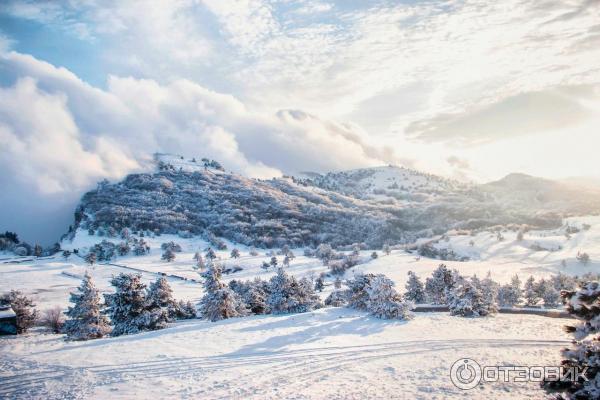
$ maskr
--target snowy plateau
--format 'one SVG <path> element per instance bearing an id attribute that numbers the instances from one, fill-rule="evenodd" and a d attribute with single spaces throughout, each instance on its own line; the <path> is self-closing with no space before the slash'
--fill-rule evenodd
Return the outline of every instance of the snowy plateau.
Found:
<path id="1" fill-rule="evenodd" d="M 600 218 L 596 214 L 600 191 L 516 174 L 487 185 L 468 185 L 398 167 L 382 167 L 321 175 L 308 173 L 266 181 L 252 180 L 224 171 L 218 163 L 187 160 L 160 154 L 156 173 L 131 175 L 117 183 L 104 182 L 83 197 L 70 231 L 60 240 L 60 252 L 40 256 L 4 251 L 0 256 L 0 294 L 15 289 L 32 298 L 39 310 L 70 307 L 69 294 L 76 291 L 87 272 L 102 295 L 115 292 L 110 279 L 120 274 L 140 274 L 143 285 L 165 276 L 175 299 L 198 304 L 206 293 L 196 257 L 210 247 L 223 270 L 222 282 L 272 279 L 277 273 L 273 257 L 289 276 L 313 283 L 322 278 L 323 289 L 315 292 L 322 302 L 342 283 L 364 274 L 384 274 L 402 295 L 410 270 L 424 283 L 442 262 L 462 276 L 485 278 L 488 273 L 500 285 L 508 285 L 516 273 L 523 284 L 531 276 L 538 281 L 558 275 L 577 276 L 600 273 Z M 571 320 L 531 314 L 500 313 L 471 319 L 444 312 L 414 312 L 411 319 L 383 319 L 353 307 L 313 307 L 305 312 L 251 315 L 214 321 L 198 318 L 170 321 L 165 328 L 81 341 L 65 340 L 65 335 L 37 325 L 24 334 L 0 337 L 0 399 L 90 399 L 171 398 L 200 399 L 518 399 L 547 397 L 539 382 L 485 382 L 470 390 L 457 389 L 449 377 L 453 362 L 468 357 L 481 365 L 506 366 L 561 365 L 561 351 L 572 339 L 562 328 Z M 139 256 L 130 251 L 91 261 L 87 256 L 105 241 L 118 250 L 124 228 L 130 240 L 144 240 L 145 250 Z M 335 273 L 331 272 L 338 259 L 322 260 L 313 249 L 328 243 L 339 257 L 354 257 L 355 262 Z M 178 244 L 173 259 L 165 258 L 165 242 Z M 283 249 L 293 256 L 284 261 Z M 534 311 L 551 308 L 536 304 Z M 550 309 L 563 312 L 561 304 Z M 583 251 L 589 259 L 581 261 Z"/>

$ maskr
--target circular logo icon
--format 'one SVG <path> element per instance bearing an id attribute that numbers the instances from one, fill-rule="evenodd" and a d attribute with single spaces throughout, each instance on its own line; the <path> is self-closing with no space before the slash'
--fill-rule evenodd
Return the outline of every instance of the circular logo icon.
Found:
<path id="1" fill-rule="evenodd" d="M 467 390 L 475 388 L 481 380 L 482 374 L 481 367 L 475 360 L 464 358 L 456 361 L 452 366 L 450 372 L 450 377 L 453 384 L 458 388 L 463 390 Z"/>

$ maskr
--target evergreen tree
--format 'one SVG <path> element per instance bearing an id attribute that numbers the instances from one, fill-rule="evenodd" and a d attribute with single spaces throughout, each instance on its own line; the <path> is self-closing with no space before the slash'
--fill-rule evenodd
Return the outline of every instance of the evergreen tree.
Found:
<path id="1" fill-rule="evenodd" d="M 495 304 L 489 304 L 485 299 L 480 289 L 471 281 L 465 279 L 448 291 L 447 300 L 451 315 L 456 315 L 466 317 L 475 317 L 486 316 L 496 311 Z"/>
<path id="2" fill-rule="evenodd" d="M 170 287 L 166 278 L 162 276 L 156 279 L 156 281 L 151 283 L 147 292 L 146 299 L 146 309 L 149 314 L 148 329 L 155 330 L 165 328 L 169 322 L 172 322 L 173 318 L 177 311 L 177 303 L 172 296 L 172 290 Z"/>
<path id="3" fill-rule="evenodd" d="M 11 290 L 10 292 L 0 297 L 0 305 L 10 305 L 10 306 L 16 315 L 16 326 L 18 334 L 24 333 L 33 326 L 38 317 L 38 313 L 33 302 L 33 300 L 25 296 L 21 291 Z"/>
<path id="4" fill-rule="evenodd" d="M 209 261 L 215 260 L 217 258 L 216 254 L 212 248 L 210 247 L 209 246 L 206 250 L 205 255 L 206 259 Z"/>
<path id="5" fill-rule="evenodd" d="M 456 282 L 456 275 L 451 272 L 445 264 L 440 264 L 437 269 L 433 271 L 432 277 L 426 279 L 425 288 L 426 298 L 433 304 L 446 304 L 446 292 L 452 289 Z"/>
<path id="6" fill-rule="evenodd" d="M 315 290 L 319 292 L 322 292 L 324 288 L 324 280 L 322 275 L 319 275 L 315 282 Z"/>
<path id="7" fill-rule="evenodd" d="M 483 297 L 484 306 L 490 310 L 497 311 L 498 301 L 498 294 L 499 286 L 491 277 L 491 273 L 489 270 L 486 276 L 480 283 L 478 288 L 480 289 Z"/>
<path id="8" fill-rule="evenodd" d="M 543 293 L 541 297 L 544 302 L 544 308 L 554 308 L 558 305 L 560 298 L 560 292 L 556 289 L 551 281 L 543 281 L 544 288 Z"/>
<path id="9" fill-rule="evenodd" d="M 362 310 L 366 311 L 368 309 L 369 295 L 367 291 L 367 287 L 369 286 L 371 281 L 375 278 L 375 274 L 361 274 L 363 273 L 355 275 L 354 279 L 348 281 L 347 284 L 349 288 L 348 291 L 348 306 L 355 309 Z"/>
<path id="10" fill-rule="evenodd" d="M 244 316 L 248 314 L 247 306 L 237 294 L 226 285 L 221 282 L 222 270 L 220 265 L 215 263 L 210 263 L 205 272 L 201 275 L 204 279 L 204 287 L 205 293 L 200 302 L 199 310 L 202 317 L 211 321 L 218 321 L 224 319 Z"/>
<path id="11" fill-rule="evenodd" d="M 385 253 L 383 254 L 390 255 L 391 253 L 391 248 L 388 243 L 387 243 L 383 245 L 382 250 Z"/>
<path id="12" fill-rule="evenodd" d="M 324 303 L 325 305 L 335 307 L 341 307 L 346 305 L 347 301 L 347 297 L 345 292 L 341 290 L 337 289 L 334 289 L 328 296 L 325 300 Z"/>
<path id="13" fill-rule="evenodd" d="M 171 248 L 167 248 L 164 252 L 161 258 L 161 259 L 165 261 L 170 262 L 174 261 L 176 257 L 175 253 Z"/>
<path id="14" fill-rule="evenodd" d="M 376 253 L 375 251 L 371 253 L 371 258 L 373 259 L 377 259 L 378 257 L 377 251 Z"/>
<path id="15" fill-rule="evenodd" d="M 134 250 L 134 254 L 138 256 L 141 256 L 149 253 L 150 249 L 146 242 L 145 243 L 144 239 L 139 239 L 136 243 L 135 241 Z"/>
<path id="16" fill-rule="evenodd" d="M 423 284 L 417 275 L 412 271 L 408 271 L 408 279 L 405 285 L 406 293 L 405 291 L 404 297 L 405 299 L 413 302 L 419 304 L 425 302 L 425 295 L 424 288 Z"/>
<path id="17" fill-rule="evenodd" d="M 562 292 L 562 296 L 566 303 L 566 309 L 572 316 L 579 320 L 578 324 L 565 326 L 565 330 L 573 335 L 573 341 L 571 346 L 561 351 L 564 358 L 561 364 L 565 368 L 577 368 L 581 374 L 586 368 L 585 379 L 579 376 L 577 380 L 560 380 L 543 383 L 546 390 L 553 393 L 559 392 L 561 399 L 600 399 L 600 359 L 598 355 L 600 351 L 600 284 L 596 281 L 583 283 L 579 290 Z"/>
<path id="18" fill-rule="evenodd" d="M 269 288 L 269 295 L 267 299 L 267 305 L 273 314 L 305 312 L 321 307 L 319 296 L 314 292 L 313 285 L 310 280 L 304 278 L 299 281 L 293 276 L 289 276 L 283 268 L 278 268 L 276 275 L 271 278 Z"/>
<path id="19" fill-rule="evenodd" d="M 69 307 L 67 312 L 65 313 L 68 318 L 64 325 L 63 330 L 69 340 L 84 340 L 100 338 L 110 333 L 111 328 L 108 319 L 101 313 L 100 304 L 100 295 L 99 291 L 95 286 L 89 273 L 86 271 L 81 284 L 78 289 L 78 293 L 71 293 L 70 297 L 70 301 L 74 305 Z"/>
<path id="20" fill-rule="evenodd" d="M 112 278 L 110 282 L 115 288 L 115 293 L 108 294 L 104 294 L 105 301 L 107 308 L 106 312 L 110 317 L 113 328 L 112 335 L 115 336 L 137 333 L 148 329 L 151 318 L 146 307 L 146 285 L 142 283 L 140 274 L 128 274 L 122 273 L 117 276 Z"/>
<path id="21" fill-rule="evenodd" d="M 275 268 L 276 266 L 277 268 L 278 263 L 277 259 L 274 255 L 273 257 L 271 257 L 270 261 L 270 265 Z"/>
<path id="22" fill-rule="evenodd" d="M 531 275 L 526 282 L 524 288 L 524 295 L 526 302 L 526 306 L 533 306 L 537 304 L 540 298 L 536 289 L 535 279 Z"/>
<path id="23" fill-rule="evenodd" d="M 237 248 L 233 248 L 230 254 L 231 258 L 236 259 L 240 257 L 240 252 Z"/>
<path id="24" fill-rule="evenodd" d="M 514 275 L 511 279 L 511 283 L 501 286 L 498 292 L 498 302 L 500 306 L 507 307 L 512 307 L 519 304 L 522 299 L 523 292 L 521 289 L 521 282 L 518 275 Z"/>
<path id="25" fill-rule="evenodd" d="M 95 252 L 88 252 L 88 254 L 84 258 L 87 263 L 91 265 L 95 264 L 97 260 L 97 257 Z"/>
<path id="26" fill-rule="evenodd" d="M 181 300 L 177 302 L 176 308 L 172 314 L 170 318 L 179 319 L 189 319 L 196 318 L 196 312 L 197 314 L 196 308 L 192 302 L 188 301 Z"/>
<path id="27" fill-rule="evenodd" d="M 413 304 L 409 301 L 403 301 L 401 296 L 395 290 L 393 281 L 381 274 L 375 276 L 366 287 L 366 291 L 368 295 L 367 308 L 369 312 L 377 318 L 388 319 L 396 319 L 405 320 L 413 318 L 410 310 Z"/>

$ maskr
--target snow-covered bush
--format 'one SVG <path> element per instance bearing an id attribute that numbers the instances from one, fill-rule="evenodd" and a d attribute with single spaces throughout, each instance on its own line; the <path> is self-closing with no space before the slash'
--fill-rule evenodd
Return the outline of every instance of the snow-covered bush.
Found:
<path id="1" fill-rule="evenodd" d="M 338 289 L 334 289 L 328 296 L 325 300 L 324 303 L 325 305 L 335 307 L 341 307 L 346 305 L 347 303 L 347 292 Z"/>
<path id="2" fill-rule="evenodd" d="M 172 318 L 177 319 L 191 319 L 196 318 L 197 310 L 193 303 L 190 301 L 179 300 L 176 305 L 176 306 L 171 315 Z"/>
<path id="3" fill-rule="evenodd" d="M 168 248 L 163 252 L 163 253 L 161 257 L 162 260 L 169 262 L 171 262 L 175 260 L 176 256 L 175 252 L 172 249 Z"/>
<path id="4" fill-rule="evenodd" d="M 543 281 L 542 284 L 541 297 L 544 303 L 544 307 L 549 308 L 555 308 L 559 304 L 560 296 L 560 292 L 556 289 L 551 281 Z"/>
<path id="5" fill-rule="evenodd" d="M 268 313 L 268 308 L 266 303 L 266 299 L 269 293 L 269 283 L 257 277 L 252 281 L 242 282 L 234 279 L 229 282 L 229 287 L 236 293 L 237 293 L 247 306 L 251 313 L 256 314 L 263 314 Z"/>
<path id="6" fill-rule="evenodd" d="M 455 284 L 455 274 L 450 270 L 444 264 L 440 264 L 437 269 L 433 271 L 432 276 L 426 279 L 425 288 L 426 297 L 429 302 L 433 304 L 446 304 L 446 294 Z"/>
<path id="7" fill-rule="evenodd" d="M 518 275 L 514 275 L 511 279 L 510 283 L 501 286 L 498 291 L 498 305 L 505 307 L 513 307 L 521 302 L 523 294 L 523 292 L 521 289 L 521 282 Z"/>
<path id="8" fill-rule="evenodd" d="M 404 298 L 417 304 L 425 302 L 425 293 L 423 284 L 417 275 L 412 271 L 408 271 L 408 279 L 405 285 L 406 290 L 404 294 Z"/>
<path id="9" fill-rule="evenodd" d="M 86 272 L 82 282 L 78 289 L 78 293 L 71 293 L 70 297 L 70 301 L 74 305 L 69 307 L 67 312 L 65 313 L 68 318 L 64 325 L 63 331 L 69 340 L 83 340 L 100 338 L 110 333 L 111 329 L 109 322 L 106 316 L 101 313 L 100 294 L 98 290 L 95 286 L 90 275 Z"/>
<path id="10" fill-rule="evenodd" d="M 177 253 L 182 251 L 182 249 L 180 245 L 172 241 L 168 242 L 166 242 L 161 244 L 161 248 L 163 251 L 170 250 L 175 253 Z"/>
<path id="11" fill-rule="evenodd" d="M 17 333 L 24 333 L 35 324 L 38 317 L 38 313 L 32 300 L 19 291 L 15 290 L 11 290 L 10 292 L 0 297 L 0 305 L 10 305 L 16 316 Z"/>
<path id="12" fill-rule="evenodd" d="M 271 312 L 275 314 L 288 313 L 296 313 L 309 311 L 320 307 L 321 303 L 319 298 L 314 291 L 313 285 L 308 279 L 304 278 L 299 281 L 293 276 L 289 276 L 283 268 L 278 268 L 276 275 L 272 277 L 269 283 L 269 295 L 267 299 L 267 305 Z"/>
<path id="13" fill-rule="evenodd" d="M 448 296 L 447 300 L 451 315 L 456 315 L 466 317 L 477 317 L 486 316 L 497 311 L 495 303 L 486 301 L 480 289 L 470 280 L 465 279 L 461 281 L 454 287 L 448 291 Z"/>
<path id="14" fill-rule="evenodd" d="M 368 309 L 369 295 L 367 291 L 367 288 L 376 275 L 372 274 L 361 274 L 363 273 L 355 275 L 354 279 L 347 281 L 348 291 L 347 299 L 349 308 L 352 308 L 365 311 Z"/>
<path id="15" fill-rule="evenodd" d="M 539 292 L 538 288 L 536 284 L 533 276 L 530 276 L 525 283 L 523 295 L 525 299 L 527 306 L 532 306 L 537 305 L 540 299 Z"/>
<path id="16" fill-rule="evenodd" d="M 369 283 L 366 289 L 368 296 L 367 308 L 369 312 L 377 318 L 388 319 L 397 319 L 404 320 L 412 318 L 412 312 L 413 304 L 409 301 L 404 301 L 401 295 L 396 292 L 393 281 L 381 274 L 375 276 Z"/>
<path id="17" fill-rule="evenodd" d="M 566 309 L 572 316 L 579 320 L 578 324 L 565 326 L 565 330 L 573 335 L 572 345 L 562 351 L 563 360 L 561 364 L 565 368 L 578 368 L 579 373 L 586 369 L 585 378 L 580 377 L 576 380 L 560 380 L 543 383 L 545 387 L 549 392 L 561 394 L 560 398 L 571 399 L 600 399 L 600 357 L 598 357 L 600 350 L 600 285 L 597 281 L 584 283 L 579 290 L 562 292 L 562 296 L 566 303 Z"/>
<path id="18" fill-rule="evenodd" d="M 214 322 L 219 320 L 248 315 L 249 312 L 246 305 L 238 294 L 237 294 L 221 281 L 221 275 L 222 267 L 216 263 L 210 263 L 205 272 L 201 274 L 204 279 L 204 285 L 205 293 L 199 304 L 199 310 L 202 317 Z"/>
<path id="19" fill-rule="evenodd" d="M 41 325 L 46 327 L 54 333 L 60 333 L 64 325 L 65 321 L 64 315 L 60 306 L 56 306 L 49 309 L 44 310 L 41 319 Z"/>
<path id="20" fill-rule="evenodd" d="M 136 333 L 150 329 L 152 318 L 146 307 L 146 285 L 142 283 L 140 274 L 128 274 L 122 273 L 117 276 L 113 277 L 110 282 L 115 289 L 115 293 L 104 294 L 105 301 L 107 308 L 106 312 L 109 316 L 113 326 L 112 335 L 117 336 Z"/>

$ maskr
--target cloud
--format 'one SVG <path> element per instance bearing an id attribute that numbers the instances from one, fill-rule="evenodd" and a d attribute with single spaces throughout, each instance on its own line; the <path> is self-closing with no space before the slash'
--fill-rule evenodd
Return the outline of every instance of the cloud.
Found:
<path id="1" fill-rule="evenodd" d="M 487 106 L 470 108 L 461 113 L 449 114 L 442 114 L 429 119 L 414 122 L 409 125 L 406 132 L 416 139 L 428 142 L 451 141 L 456 145 L 473 145 L 486 143 L 511 137 L 562 129 L 575 126 L 594 116 L 596 111 L 588 103 L 597 103 L 600 99 L 600 87 L 593 85 L 579 85 L 549 88 L 542 91 L 524 93 L 506 98 Z"/>
<path id="2" fill-rule="evenodd" d="M 0 154 L 5 197 L 13 199 L 12 191 L 26 197 L 39 199 L 38 218 L 43 218 L 43 208 L 53 208 L 62 204 L 61 215 L 70 215 L 79 196 L 102 178 L 119 179 L 128 173 L 146 169 L 153 152 L 170 152 L 190 156 L 206 156 L 220 160 L 226 168 L 251 176 L 265 178 L 306 169 L 321 171 L 382 164 L 396 160 L 392 150 L 373 146 L 358 127 L 319 118 L 299 110 L 284 110 L 271 114 L 250 111 L 245 104 L 233 96 L 212 91 L 188 80 L 179 79 L 165 85 L 149 79 L 110 77 L 106 90 L 95 88 L 64 68 L 58 68 L 29 56 L 11 52 L 0 57 L 0 67 L 12 83 L 0 89 L 0 140 L 3 144 Z M 21 207 L 12 200 L 10 220 L 0 210 L 0 221 L 24 222 L 36 206 Z M 55 239 L 70 221 L 66 220 L 56 230 Z M 26 236 L 37 237 L 31 232 L 23 232 Z M 8 225 L 3 229 L 15 229 Z"/>
<path id="3" fill-rule="evenodd" d="M 467 159 L 460 158 L 454 155 L 447 158 L 447 161 L 449 165 L 458 169 L 470 169 L 470 165 Z"/>

